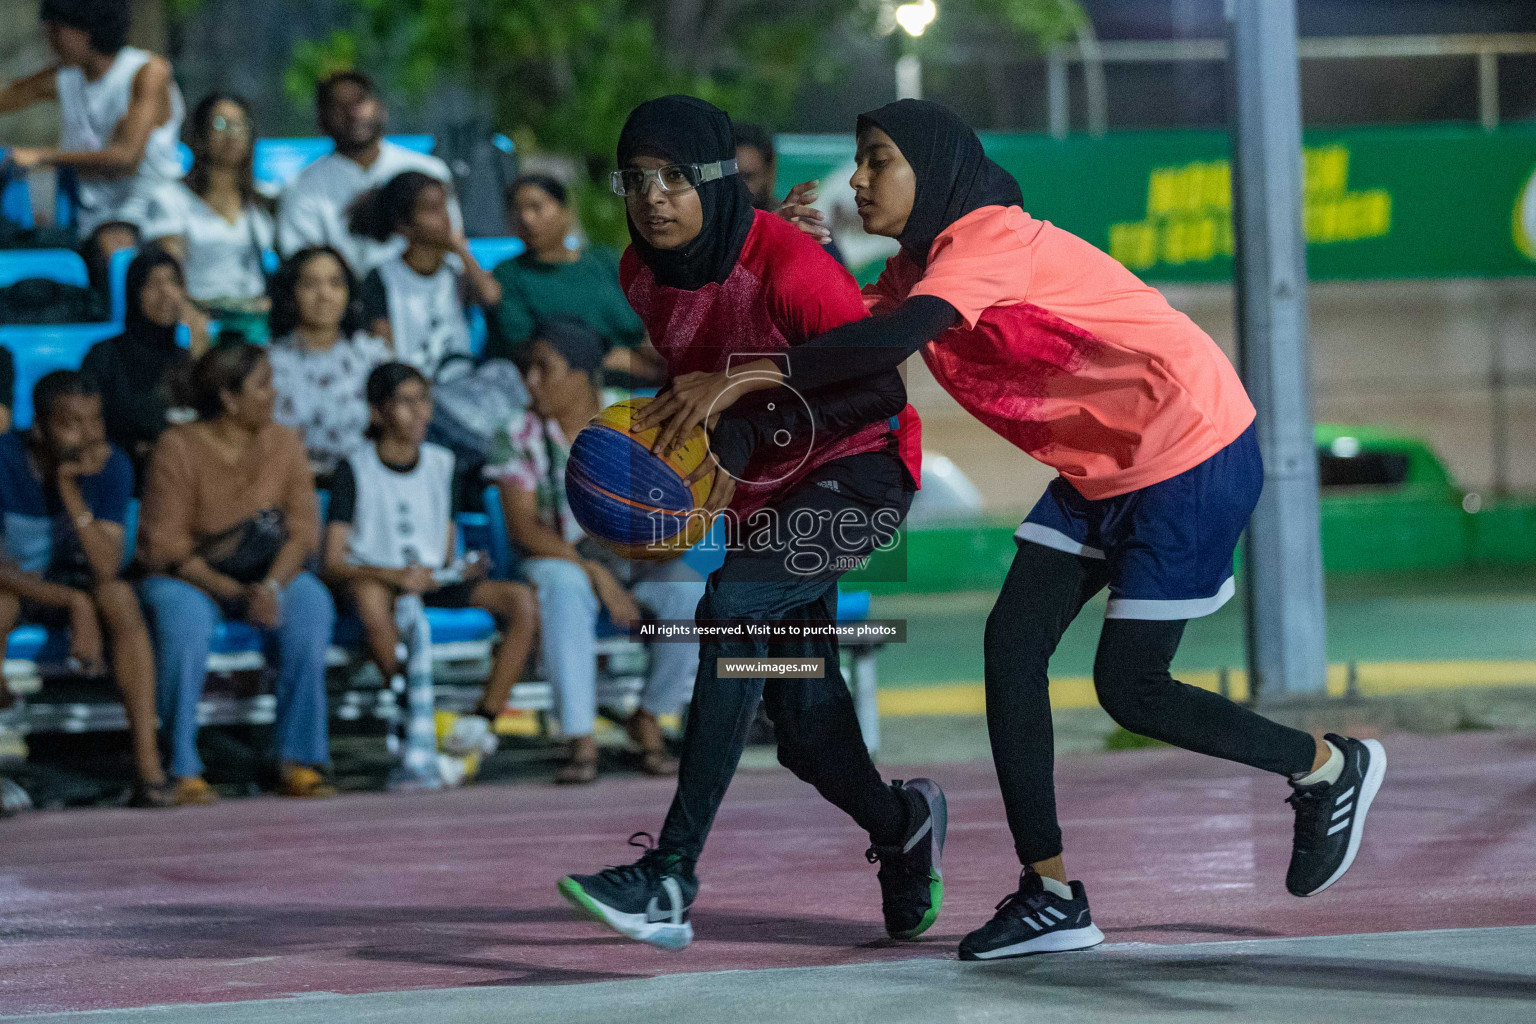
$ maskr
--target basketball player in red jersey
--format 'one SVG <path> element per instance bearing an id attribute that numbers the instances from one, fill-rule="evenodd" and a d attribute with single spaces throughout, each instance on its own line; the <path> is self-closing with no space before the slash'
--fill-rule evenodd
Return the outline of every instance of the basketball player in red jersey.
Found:
<path id="1" fill-rule="evenodd" d="M 694 866 L 736 766 L 760 699 L 774 724 L 780 760 L 870 834 L 869 860 L 878 862 L 886 929 L 895 938 L 914 938 L 932 926 L 942 904 L 941 855 L 946 826 L 944 794 L 930 779 L 885 784 L 864 745 L 833 637 L 788 644 L 705 636 L 683 745 L 677 791 L 657 843 L 633 864 L 561 879 L 560 890 L 576 907 L 627 936 L 667 948 L 683 948 L 693 937 L 688 911 L 699 888 Z M 735 165 L 735 142 L 728 116 L 703 100 L 674 96 L 647 102 L 631 113 L 619 140 L 615 191 L 624 196 L 632 242 L 621 262 L 621 284 L 672 375 L 728 371 L 733 363 L 788 350 L 807 339 L 867 315 L 854 280 L 808 234 L 772 213 L 756 212 Z M 743 401 L 713 423 L 710 451 L 719 466 L 706 508 L 727 510 L 734 541 L 721 568 L 711 575 L 696 614 L 699 622 L 835 621 L 838 577 L 891 538 L 909 506 L 920 472 L 919 424 L 894 365 L 875 375 L 778 401 Z M 717 675 L 719 658 L 764 658 L 769 654 L 821 659 L 823 678 L 749 678 Z"/>

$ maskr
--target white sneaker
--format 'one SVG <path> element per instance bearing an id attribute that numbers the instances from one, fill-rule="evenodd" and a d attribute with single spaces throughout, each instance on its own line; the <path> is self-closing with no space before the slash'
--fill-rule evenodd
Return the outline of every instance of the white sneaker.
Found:
<path id="1" fill-rule="evenodd" d="M 461 757 L 441 752 L 437 755 L 438 763 L 438 773 L 444 788 L 456 788 L 463 785 L 477 774 L 481 755 L 471 754 Z"/>
<path id="2" fill-rule="evenodd" d="M 398 764 L 392 769 L 386 782 L 386 791 L 393 793 L 410 793 L 439 791 L 445 788 L 445 781 L 440 775 L 438 762 L 435 758 L 427 769 L 412 769 L 403 764 Z"/>
<path id="3" fill-rule="evenodd" d="M 481 715 L 473 713 L 459 716 L 446 736 L 442 740 L 441 747 L 445 752 L 462 758 L 473 753 L 488 756 L 498 749 L 498 738 L 492 727 L 492 723 Z"/>

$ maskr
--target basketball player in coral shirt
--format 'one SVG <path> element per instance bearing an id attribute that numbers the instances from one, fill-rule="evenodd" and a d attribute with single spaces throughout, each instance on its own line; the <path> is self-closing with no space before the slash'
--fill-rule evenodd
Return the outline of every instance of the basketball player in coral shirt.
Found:
<path id="1" fill-rule="evenodd" d="M 693 937 L 688 911 L 699 889 L 694 866 L 736 767 L 760 699 L 774 725 L 781 761 L 871 835 L 868 859 L 881 865 L 878 875 L 888 934 L 913 939 L 934 924 L 942 901 L 941 854 L 947 820 L 943 793 L 930 779 L 885 784 L 869 757 L 839 664 L 835 637 L 786 644 L 702 636 L 699 667 L 682 749 L 677 791 L 658 840 L 636 863 L 560 880 L 560 890 L 578 909 L 627 936 L 666 948 L 683 948 Z M 648 102 L 633 110 L 620 136 L 615 191 L 624 196 L 632 243 L 621 260 L 621 284 L 672 375 L 725 372 L 734 364 L 779 352 L 867 314 L 854 280 L 807 234 L 779 216 L 755 211 L 735 165 L 735 141 L 728 116 L 702 100 L 675 95 Z M 710 451 L 719 464 L 705 508 L 726 512 L 734 540 L 721 568 L 711 574 L 696 613 L 699 622 L 836 621 L 837 580 L 846 569 L 892 537 L 905 515 L 920 475 L 919 425 L 894 364 L 873 375 L 853 374 L 836 388 L 738 404 L 712 424 Z M 720 657 L 821 659 L 823 678 L 751 678 L 716 675 Z"/>
<path id="2" fill-rule="evenodd" d="M 991 959 L 1086 948 L 1101 943 L 1081 882 L 1067 880 L 1055 804 L 1047 665 L 1060 637 L 1089 599 L 1107 586 L 1110 594 L 1093 672 L 1098 699 L 1115 721 L 1134 733 L 1285 776 L 1291 785 L 1296 827 L 1286 887 L 1296 896 L 1316 895 L 1351 866 L 1387 760 L 1379 742 L 1335 735 L 1319 738 L 1275 723 L 1213 693 L 1177 682 L 1168 673 L 1188 619 L 1211 614 L 1233 596 L 1233 551 L 1257 501 L 1263 476 L 1252 405 L 1231 364 L 1207 335 L 1111 257 L 1081 239 L 1024 212 L 1018 183 L 984 155 L 976 135 L 941 104 L 904 99 L 858 118 L 857 168 L 851 182 L 866 231 L 899 239 L 902 248 L 864 295 L 874 317 L 850 323 L 791 350 L 789 380 L 813 388 L 893 366 L 919 350 L 938 382 L 978 419 L 1060 474 L 1017 529 L 1017 555 L 988 621 L 984 640 L 988 726 L 1008 820 L 1023 868 L 1018 889 L 1001 900 L 995 917 L 960 943 L 962 959 Z M 732 389 L 719 373 L 698 373 L 674 381 L 666 400 L 667 437 L 752 390 L 773 396 L 777 367 L 765 361 L 741 368 L 752 383 Z"/>

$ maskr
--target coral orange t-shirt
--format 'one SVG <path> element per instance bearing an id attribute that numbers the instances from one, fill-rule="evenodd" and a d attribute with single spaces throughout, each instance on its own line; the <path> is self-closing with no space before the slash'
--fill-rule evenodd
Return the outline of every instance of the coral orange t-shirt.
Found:
<path id="1" fill-rule="evenodd" d="M 866 305 L 876 314 L 893 309 L 909 296 L 932 295 L 953 305 L 964 320 L 923 347 L 924 360 L 940 384 L 968 411 L 1025 452 L 1055 469 L 1090 501 L 1111 497 L 1162 482 L 1203 462 L 1237 438 L 1255 419 L 1255 411 L 1230 361 L 1206 333 L 1112 257 L 1070 233 L 1014 207 L 987 206 L 965 215 L 946 228 L 931 245 L 926 269 L 901 252 L 889 260 L 879 280 L 864 289 Z"/>

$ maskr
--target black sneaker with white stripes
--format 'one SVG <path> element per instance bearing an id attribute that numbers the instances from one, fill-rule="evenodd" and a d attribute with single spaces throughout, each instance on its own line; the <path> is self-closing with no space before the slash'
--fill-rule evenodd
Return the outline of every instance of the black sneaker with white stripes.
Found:
<path id="1" fill-rule="evenodd" d="M 680 950 L 690 944 L 693 934 L 688 914 L 699 887 L 691 862 L 656 849 L 649 833 L 637 832 L 630 837 L 629 844 L 646 851 L 635 864 L 609 867 L 594 875 L 567 875 L 557 883 L 561 894 L 581 912 L 627 937 L 665 949 Z M 636 842 L 642 837 L 649 842 Z"/>
<path id="2" fill-rule="evenodd" d="M 1073 899 L 1064 899 L 1045 889 L 1040 876 L 1026 867 L 1021 873 L 1019 888 L 997 904 L 997 912 L 987 924 L 965 936 L 959 947 L 959 959 L 972 961 L 1013 958 L 1043 953 L 1082 950 L 1097 946 L 1105 940 L 1102 932 L 1093 924 L 1084 887 L 1080 881 L 1069 882 Z"/>
<path id="3" fill-rule="evenodd" d="M 902 842 L 890 845 L 873 845 L 865 852 L 868 861 L 882 865 L 877 875 L 882 893 L 882 907 L 887 933 L 892 939 L 913 940 L 929 929 L 938 917 L 943 899 L 942 853 L 947 830 L 947 807 L 943 791 L 934 780 L 919 778 L 904 783 L 897 779 L 892 785 L 912 809 L 910 825 Z"/>
<path id="4" fill-rule="evenodd" d="M 1287 801 L 1295 810 L 1293 849 L 1286 882 L 1289 893 L 1299 897 L 1312 896 L 1331 886 L 1350 868 L 1357 854 L 1367 814 L 1381 784 L 1386 764 L 1384 749 L 1377 740 L 1358 740 L 1329 733 L 1325 738 L 1342 752 L 1345 764 L 1337 781 L 1304 786 L 1291 782 L 1294 791 Z"/>

